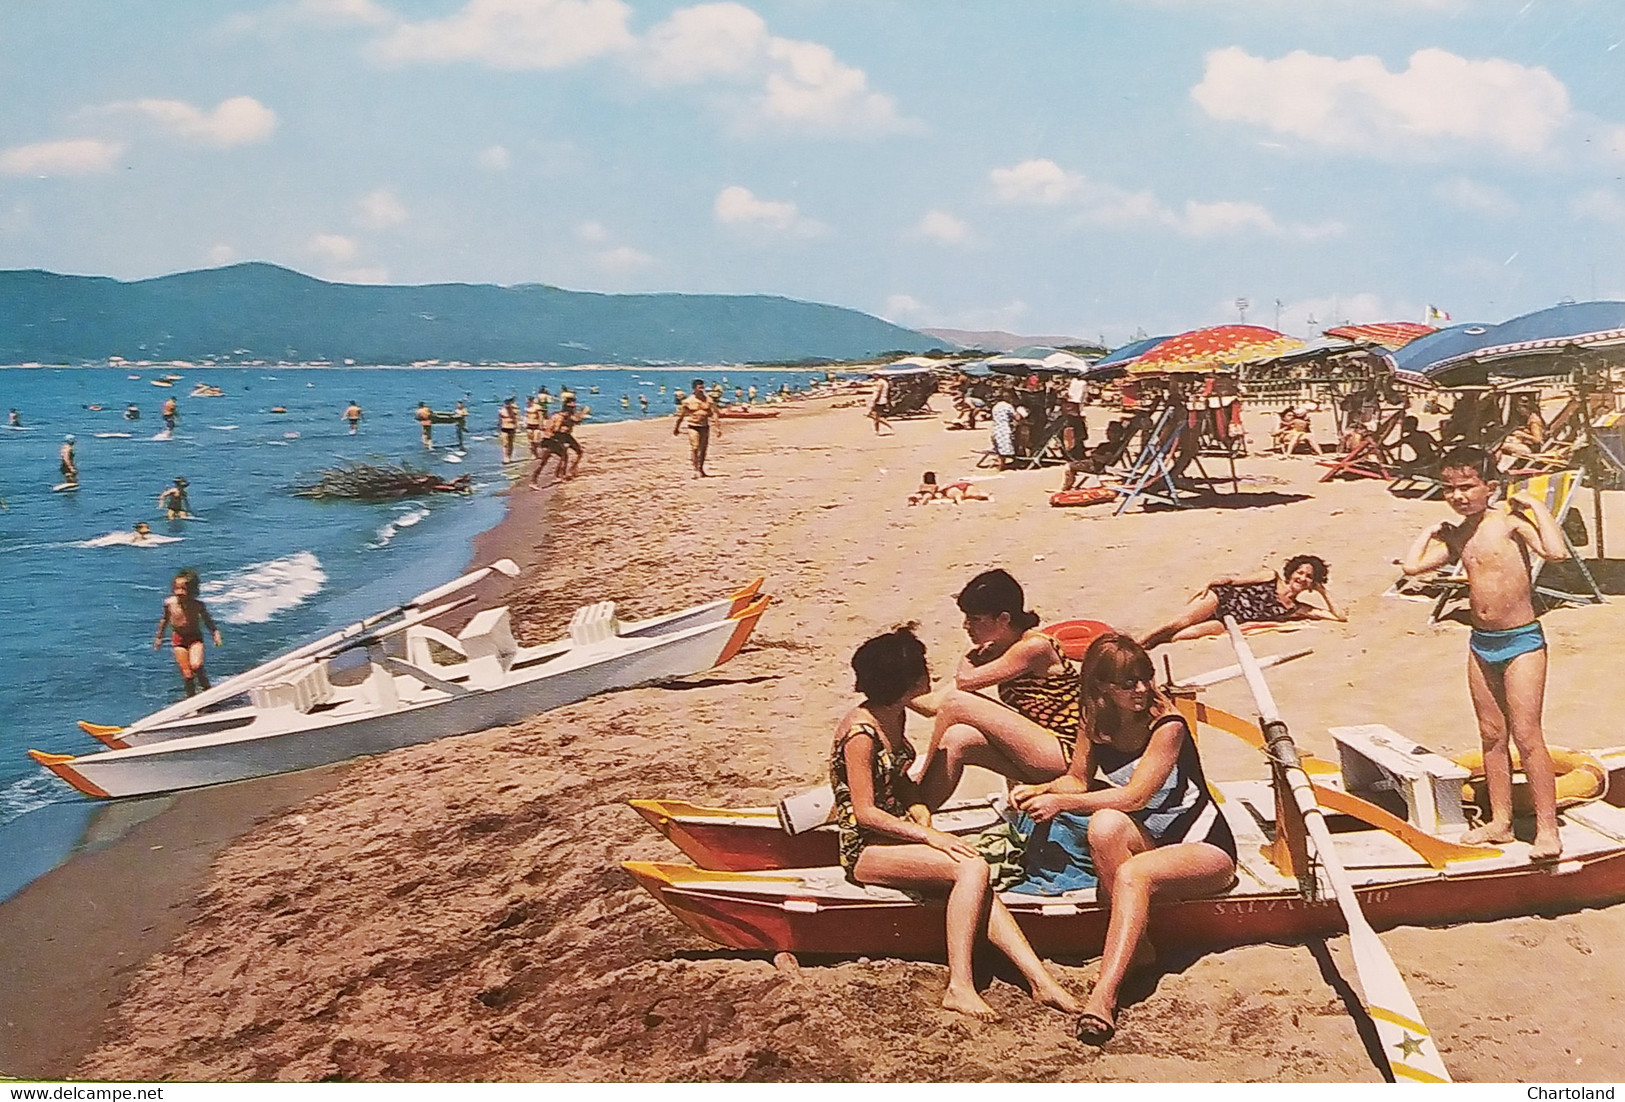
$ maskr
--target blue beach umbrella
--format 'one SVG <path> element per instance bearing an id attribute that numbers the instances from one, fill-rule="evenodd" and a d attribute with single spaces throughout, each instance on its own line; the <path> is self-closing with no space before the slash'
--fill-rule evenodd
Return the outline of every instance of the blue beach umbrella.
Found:
<path id="1" fill-rule="evenodd" d="M 1423 374 L 1442 385 L 1463 385 L 1483 382 L 1491 373 L 1516 379 L 1567 373 L 1559 355 L 1574 348 L 1598 348 L 1625 345 L 1625 302 L 1597 301 L 1562 304 L 1511 319 L 1500 324 L 1454 326 L 1416 340 L 1386 357 L 1395 369 Z"/>
<path id="2" fill-rule="evenodd" d="M 1162 335 L 1154 337 L 1143 338 L 1120 347 L 1094 363 L 1085 373 L 1085 378 L 1094 380 L 1109 379 L 1126 373 L 1128 365 L 1163 342 L 1170 339 L 1172 335 Z"/>

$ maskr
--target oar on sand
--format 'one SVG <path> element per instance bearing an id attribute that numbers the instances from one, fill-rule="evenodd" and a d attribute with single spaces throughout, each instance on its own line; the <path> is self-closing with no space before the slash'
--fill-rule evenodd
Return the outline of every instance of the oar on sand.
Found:
<path id="1" fill-rule="evenodd" d="M 1361 911 L 1352 885 L 1334 849 L 1331 836 L 1285 722 L 1280 717 L 1260 667 L 1233 617 L 1224 617 L 1225 627 L 1257 706 L 1272 764 L 1281 770 L 1301 814 L 1303 824 L 1348 927 L 1355 966 L 1366 1009 L 1375 1026 L 1387 1064 L 1395 1079 L 1416 1082 L 1451 1082 L 1433 1039 L 1394 963 Z"/>

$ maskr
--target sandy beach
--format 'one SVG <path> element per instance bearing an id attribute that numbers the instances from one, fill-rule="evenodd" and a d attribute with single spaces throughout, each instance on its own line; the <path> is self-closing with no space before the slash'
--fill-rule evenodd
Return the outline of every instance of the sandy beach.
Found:
<path id="1" fill-rule="evenodd" d="M 857 642 L 904 621 L 916 620 L 940 676 L 966 647 L 952 595 L 980 569 L 1010 569 L 1045 620 L 1087 616 L 1139 631 L 1165 619 L 1214 574 L 1248 571 L 1305 550 L 1331 562 L 1330 587 L 1351 620 L 1257 637 L 1260 655 L 1311 645 L 1314 654 L 1271 673 L 1276 699 L 1303 747 L 1334 758 L 1328 726 L 1381 722 L 1445 754 L 1476 747 L 1460 623 L 1428 624 L 1428 605 L 1385 596 L 1412 535 L 1449 512 L 1443 504 L 1396 499 L 1371 480 L 1322 484 L 1313 460 L 1242 459 L 1243 493 L 1216 506 L 1154 512 L 1048 508 L 1057 470 L 1011 472 L 980 483 L 996 500 L 910 509 L 903 502 L 929 468 L 944 479 L 972 474 L 986 434 L 948 431 L 935 418 L 896 422 L 896 435 L 875 437 L 851 400 L 796 403 L 774 420 L 727 423 L 713 446 L 713 479 L 695 481 L 669 419 L 585 428 L 582 477 L 543 495 L 515 488 L 506 522 L 480 540 L 478 559 L 510 553 L 526 568 L 508 596 L 522 643 L 555 637 L 579 604 L 613 599 L 627 618 L 674 610 L 764 574 L 775 600 L 747 648 L 723 669 L 678 684 L 599 697 L 519 724 L 366 759 L 201 834 L 247 832 L 183 871 L 141 830 L 93 856 L 152 888 L 150 931 L 111 953 L 92 950 L 130 933 L 116 908 L 89 913 L 111 881 L 76 861 L 0 909 L 0 919 L 44 931 L 55 908 L 71 908 L 79 920 L 27 951 L 50 955 L 53 984 L 94 992 L 68 1008 L 27 987 L 7 1004 L 7 1074 L 138 1080 L 619 1080 L 1380 1081 L 1350 1012 L 1354 974 L 1346 940 L 1168 956 L 1130 987 L 1116 1038 L 1102 1050 L 1074 1041 L 1068 1020 L 996 977 L 987 995 L 1004 1020 L 986 1025 L 938 1009 L 944 966 L 882 959 L 788 962 L 720 950 L 689 932 L 621 871 L 625 859 L 674 859 L 677 852 L 624 804 L 629 797 L 665 796 L 723 805 L 760 805 L 825 778 L 832 724 L 853 701 L 848 660 Z M 1382 935 L 1458 1081 L 1596 1081 L 1625 1079 L 1617 1022 L 1625 999 L 1625 968 L 1608 955 L 1625 937 L 1625 906 L 1440 929 L 1402 928 Z M 1618 670 L 1625 601 L 1547 614 L 1552 654 L 1545 719 L 1550 744 L 1587 749 L 1624 742 L 1603 694 Z M 1212 778 L 1262 776 L 1262 762 L 1238 741 L 1207 739 L 1201 750 Z M 1168 648 L 1176 677 L 1230 663 L 1228 646 L 1215 638 Z M 1210 690 L 1211 704 L 1251 715 L 1246 687 L 1235 681 Z M 1095 962 L 1063 959 L 1051 967 L 1081 994 Z M 1609 540 L 1625 545 L 1625 508 L 1611 499 Z M 144 826 L 183 838 L 186 820 L 169 815 Z M 1252 414 L 1252 440 L 1261 447 L 1273 418 Z M 45 967 L 15 973 L 38 986 Z"/>

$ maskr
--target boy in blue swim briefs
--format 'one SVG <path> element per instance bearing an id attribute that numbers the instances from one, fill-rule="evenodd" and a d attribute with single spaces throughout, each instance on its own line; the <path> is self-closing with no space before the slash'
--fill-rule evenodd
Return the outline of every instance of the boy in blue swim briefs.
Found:
<path id="1" fill-rule="evenodd" d="M 1444 520 L 1421 533 L 1402 562 L 1405 574 L 1416 575 L 1460 560 L 1468 581 L 1472 630 L 1469 643 L 1468 684 L 1479 727 L 1492 813 L 1489 821 L 1463 835 L 1464 844 L 1512 842 L 1512 768 L 1510 742 L 1517 745 L 1534 804 L 1536 829 L 1530 860 L 1553 860 L 1562 852 L 1557 823 L 1555 774 L 1542 732 L 1542 711 L 1547 665 L 1546 643 L 1533 606 L 1531 554 L 1555 562 L 1569 556 L 1560 528 L 1542 501 L 1526 493 L 1513 494 L 1502 506 L 1490 507 L 1501 478 L 1490 455 L 1478 447 L 1457 447 L 1441 459 L 1444 499 L 1464 519 L 1456 525 Z"/>

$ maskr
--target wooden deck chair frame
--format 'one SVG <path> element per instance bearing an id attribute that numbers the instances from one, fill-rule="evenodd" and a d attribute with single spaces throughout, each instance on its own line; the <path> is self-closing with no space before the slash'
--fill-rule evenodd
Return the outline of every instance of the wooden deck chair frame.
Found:
<path id="1" fill-rule="evenodd" d="M 1392 480 L 1396 475 L 1395 464 L 1388 454 L 1388 438 L 1401 423 L 1405 410 L 1401 407 L 1394 410 L 1369 433 L 1353 451 L 1330 460 L 1321 460 L 1320 465 L 1330 468 L 1319 482 L 1328 482 L 1344 474 L 1373 479 Z"/>
<path id="2" fill-rule="evenodd" d="M 1558 524 L 1560 531 L 1583 483 L 1583 470 L 1573 469 L 1553 473 L 1511 478 L 1504 482 L 1502 499 L 1520 492 L 1529 492 L 1542 499 Z M 1606 599 L 1578 550 L 1564 530 L 1564 543 L 1587 588 L 1585 592 L 1570 592 L 1539 584 L 1540 575 L 1548 563 L 1536 556 L 1531 568 L 1531 587 L 1534 593 L 1557 603 L 1606 604 Z M 1468 586 L 1458 563 L 1451 576 L 1440 580 L 1445 587 L 1435 604 L 1430 619 L 1434 622 L 1441 620 L 1450 602 L 1467 597 Z"/>
<path id="3" fill-rule="evenodd" d="M 1177 507 L 1181 505 L 1180 495 L 1173 481 L 1170 458 L 1178 447 L 1185 427 L 1185 411 L 1177 405 L 1171 404 L 1164 407 L 1153 426 L 1145 435 L 1145 440 L 1135 460 L 1123 477 L 1123 484 L 1113 488 L 1123 497 L 1112 515 L 1119 515 L 1137 500 L 1145 499 Z M 1160 480 L 1164 493 L 1154 488 Z"/>

